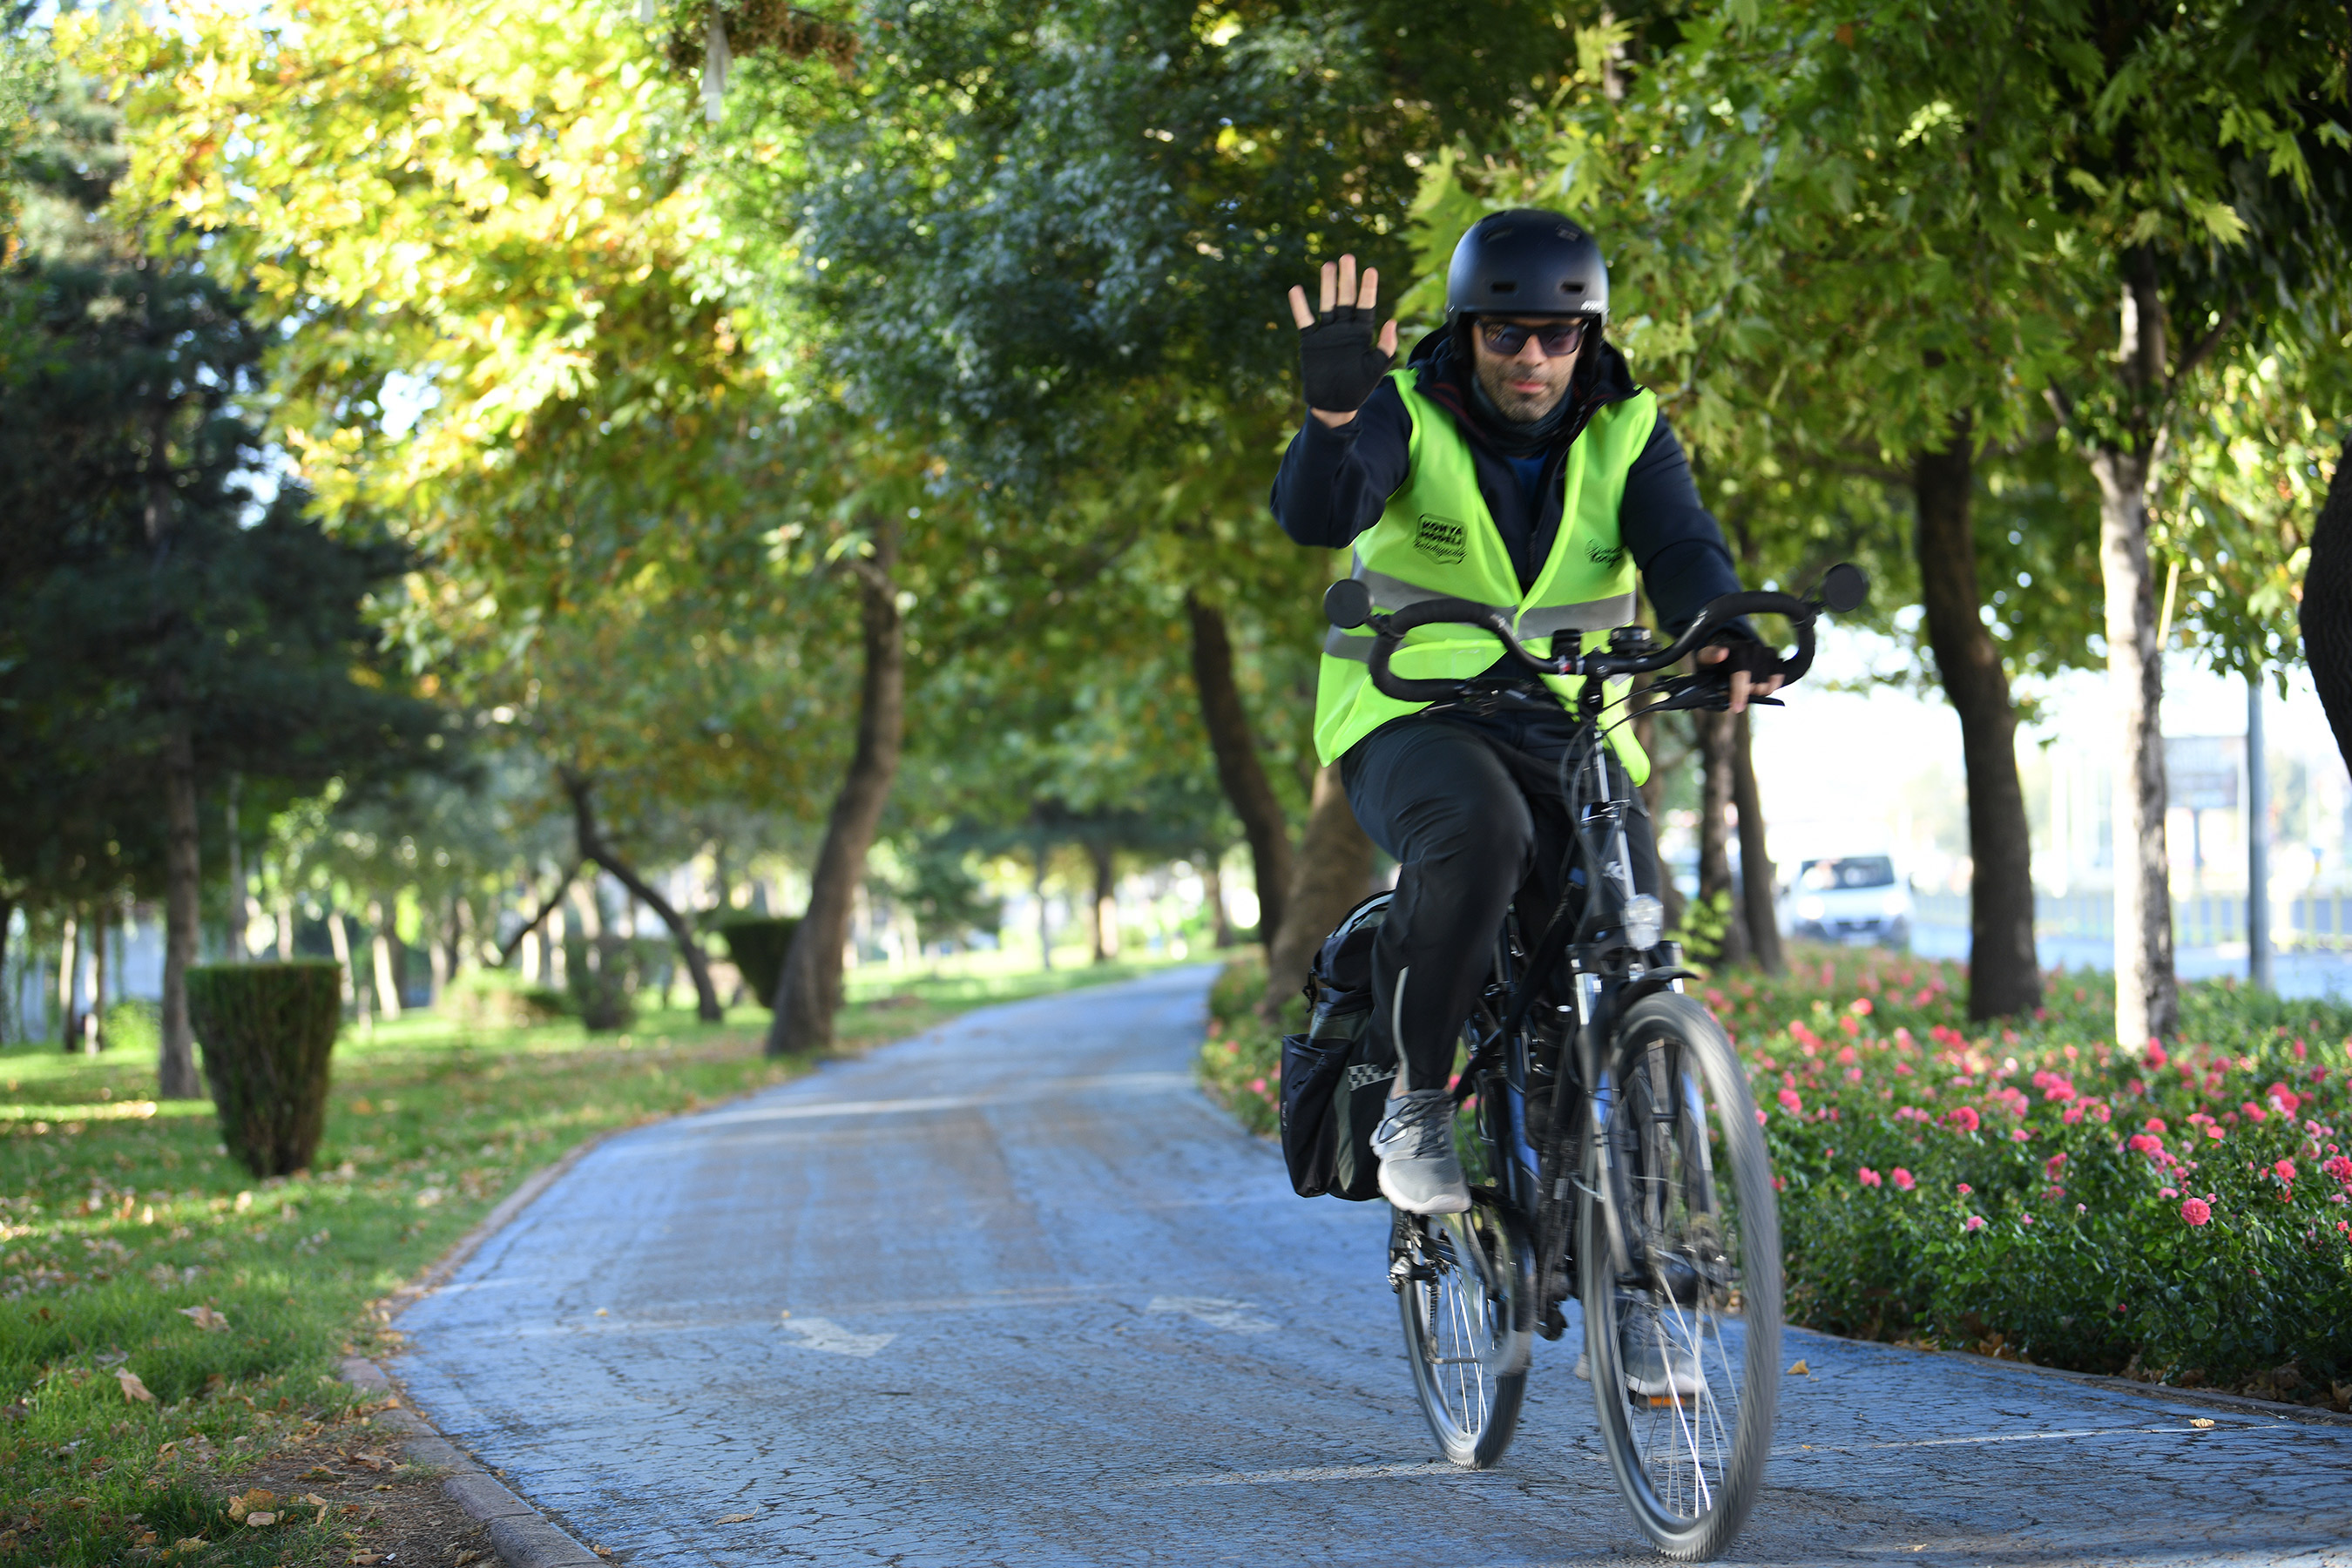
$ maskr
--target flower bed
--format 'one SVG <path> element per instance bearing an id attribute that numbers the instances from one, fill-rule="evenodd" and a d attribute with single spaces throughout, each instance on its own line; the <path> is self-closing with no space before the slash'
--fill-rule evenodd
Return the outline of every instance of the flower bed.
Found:
<path id="1" fill-rule="evenodd" d="M 2352 1007 L 2282 1000 L 2222 983 L 2185 987 L 2179 1041 L 2135 1058 L 2105 1041 L 2113 995 L 2105 976 L 2054 975 L 2049 1007 L 2019 1026 L 1969 1026 L 1958 995 L 1959 968 L 1894 955 L 1801 949 L 1791 975 L 1777 981 L 1729 975 L 1700 989 L 1748 1064 L 1780 1186 L 1790 1320 L 1835 1332 L 2030 1359 L 2041 1363 L 2352 1408 Z M 1213 1006 L 1202 1078 L 1252 1128 L 1271 1130 L 1278 1094 L 1278 1045 L 1249 1016 L 1247 981 L 1230 973 Z"/>

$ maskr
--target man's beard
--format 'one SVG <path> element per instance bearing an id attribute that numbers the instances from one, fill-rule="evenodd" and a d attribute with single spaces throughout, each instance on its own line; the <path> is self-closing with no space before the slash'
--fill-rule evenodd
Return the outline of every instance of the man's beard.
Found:
<path id="1" fill-rule="evenodd" d="M 1508 385 L 1515 374 L 1509 363 L 1487 360 L 1479 362 L 1475 370 L 1480 384 L 1496 412 L 1516 424 L 1532 425 L 1549 416 L 1566 396 L 1567 387 L 1565 382 L 1558 390 L 1535 397 L 1527 396 Z"/>

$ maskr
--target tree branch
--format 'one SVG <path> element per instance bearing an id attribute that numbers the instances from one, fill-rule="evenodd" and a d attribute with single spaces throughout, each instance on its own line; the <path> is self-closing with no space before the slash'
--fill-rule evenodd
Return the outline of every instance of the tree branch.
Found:
<path id="1" fill-rule="evenodd" d="M 546 897 L 530 921 L 499 946 L 492 967 L 504 968 L 509 962 L 524 937 L 541 927 L 567 892 L 583 863 L 576 858 L 567 868 L 552 891 Z"/>

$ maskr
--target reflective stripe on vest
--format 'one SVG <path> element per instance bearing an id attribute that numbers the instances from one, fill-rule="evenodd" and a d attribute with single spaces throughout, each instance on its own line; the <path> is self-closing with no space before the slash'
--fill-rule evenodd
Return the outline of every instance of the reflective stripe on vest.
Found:
<path id="1" fill-rule="evenodd" d="M 1586 648 L 1604 644 L 1607 630 L 1635 618 L 1634 570 L 1619 539 L 1619 514 L 1626 476 L 1655 426 L 1656 398 L 1646 391 L 1599 409 L 1570 448 L 1562 476 L 1563 509 L 1557 537 L 1533 587 L 1524 589 L 1477 483 L 1474 458 L 1453 416 L 1418 393 L 1415 367 L 1391 372 L 1412 423 L 1409 474 L 1374 524 L 1356 540 L 1353 575 L 1370 589 L 1376 608 L 1389 612 L 1431 597 L 1460 597 L 1496 608 L 1511 619 L 1523 641 L 1578 631 Z M 1428 706 L 1390 699 L 1370 687 L 1368 666 L 1372 635 L 1334 629 L 1326 638 L 1318 681 L 1316 735 L 1318 755 L 1327 765 L 1381 724 Z M 1440 624 L 1410 632 L 1391 660 L 1395 674 L 1411 679 L 1466 679 L 1482 674 L 1500 657 L 1500 647 L 1488 634 Z M 1610 738 L 1637 783 L 1647 776 L 1647 761 L 1623 727 Z M 1582 681 L 1573 677 L 1545 679 L 1564 703 L 1572 703 Z"/>

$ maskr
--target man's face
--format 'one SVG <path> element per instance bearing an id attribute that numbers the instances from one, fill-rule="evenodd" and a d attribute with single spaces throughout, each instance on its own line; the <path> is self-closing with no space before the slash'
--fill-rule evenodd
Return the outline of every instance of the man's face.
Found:
<path id="1" fill-rule="evenodd" d="M 1470 333 L 1478 381 L 1496 407 L 1514 423 L 1531 424 L 1550 414 L 1566 395 L 1583 344 L 1559 356 L 1548 355 L 1538 334 L 1545 329 L 1558 329 L 1565 324 L 1559 317 L 1482 317 L 1472 322 Z M 1505 324 L 1533 329 L 1513 354 L 1504 355 L 1487 345 L 1487 328 Z"/>

